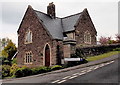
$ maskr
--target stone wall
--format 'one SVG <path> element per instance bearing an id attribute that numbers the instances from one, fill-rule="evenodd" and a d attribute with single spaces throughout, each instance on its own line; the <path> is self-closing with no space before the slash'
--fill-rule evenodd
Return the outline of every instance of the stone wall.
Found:
<path id="1" fill-rule="evenodd" d="M 37 66 L 43 66 L 44 64 L 44 48 L 46 44 L 49 44 L 50 45 L 51 53 L 51 65 L 55 64 L 55 60 L 54 62 L 53 57 L 57 56 L 54 53 L 54 48 L 55 50 L 54 46 L 53 41 L 50 35 L 49 34 L 48 30 L 47 32 L 46 30 L 43 26 L 39 21 L 33 9 L 29 6 L 22 21 L 18 31 L 18 49 L 17 62 L 19 66 L 25 65 L 28 66 L 32 67 Z M 24 62 L 25 52 L 29 52 L 27 51 L 31 51 L 33 55 L 33 63 L 31 64 L 24 64 Z M 25 34 L 28 29 L 30 29 L 32 32 L 32 43 L 28 44 L 25 44 Z"/>
<path id="2" fill-rule="evenodd" d="M 112 44 L 110 45 L 100 45 L 96 46 L 82 47 L 78 47 L 76 48 L 76 52 L 80 53 L 80 56 L 83 57 L 91 56 L 96 55 L 102 54 L 113 50 L 114 49 L 120 47 L 120 44 Z"/>
<path id="3" fill-rule="evenodd" d="M 86 43 L 84 41 L 84 34 L 87 30 L 91 35 L 91 45 L 96 45 L 96 39 L 97 33 L 93 23 L 91 19 L 87 10 L 86 8 L 81 14 L 79 21 L 77 24 L 75 28 L 76 29 L 75 33 L 75 37 L 77 42 L 77 46 L 78 44 L 85 45 Z"/>

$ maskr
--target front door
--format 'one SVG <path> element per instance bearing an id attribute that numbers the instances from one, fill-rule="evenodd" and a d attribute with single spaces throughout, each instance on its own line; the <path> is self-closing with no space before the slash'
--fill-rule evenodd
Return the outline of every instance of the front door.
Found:
<path id="1" fill-rule="evenodd" d="M 48 43 L 45 48 L 45 66 L 50 66 L 50 49 L 48 45 Z"/>

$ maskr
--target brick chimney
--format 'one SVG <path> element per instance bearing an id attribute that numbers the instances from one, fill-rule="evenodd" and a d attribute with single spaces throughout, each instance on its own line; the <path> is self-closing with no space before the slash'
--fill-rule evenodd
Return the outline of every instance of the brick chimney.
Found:
<path id="1" fill-rule="evenodd" d="M 54 6 L 53 2 L 49 3 L 49 5 L 47 7 L 47 13 L 51 18 L 55 18 L 56 17 L 55 10 L 55 4 Z"/>

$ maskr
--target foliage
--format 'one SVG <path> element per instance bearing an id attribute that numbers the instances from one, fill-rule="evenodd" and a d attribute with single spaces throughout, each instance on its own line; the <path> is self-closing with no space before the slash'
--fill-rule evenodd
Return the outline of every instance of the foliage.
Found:
<path id="1" fill-rule="evenodd" d="M 19 67 L 18 68 L 17 64 L 14 63 L 11 67 L 10 70 L 10 76 L 14 76 L 16 72 Z"/>
<path id="2" fill-rule="evenodd" d="M 2 56 L 6 58 L 8 57 L 8 53 L 3 50 L 2 49 L 1 56 Z"/>
<path id="3" fill-rule="evenodd" d="M 13 64 L 17 64 L 17 58 L 14 58 L 11 63 Z"/>
<path id="4" fill-rule="evenodd" d="M 17 49 L 14 43 L 10 40 L 7 45 L 3 50 L 2 52 L 2 56 L 9 58 L 8 59 L 8 60 L 12 60 L 11 59 L 15 53 L 16 53 Z"/>
<path id="5" fill-rule="evenodd" d="M 99 39 L 99 41 L 102 45 L 111 44 L 113 43 L 113 40 L 111 40 L 111 37 L 103 37 L 102 35 Z"/>
<path id="6" fill-rule="evenodd" d="M 22 68 L 18 68 L 15 72 L 15 76 L 18 77 L 23 77 L 28 76 L 32 74 L 32 70 L 30 68 L 26 67 L 20 67 Z"/>
<path id="7" fill-rule="evenodd" d="M 3 78 L 6 77 L 10 76 L 10 66 L 8 65 L 2 65 L 2 76 Z"/>
<path id="8" fill-rule="evenodd" d="M 116 48 L 114 49 L 112 50 L 114 51 L 120 51 L 120 48 Z"/>
<path id="9" fill-rule="evenodd" d="M 120 34 L 116 34 L 116 37 L 117 43 L 120 43 Z"/>
<path id="10" fill-rule="evenodd" d="M 51 70 L 58 70 L 63 68 L 63 67 L 59 65 L 54 65 L 56 66 L 53 66 L 52 65 Z"/>
<path id="11" fill-rule="evenodd" d="M 2 65 L 11 65 L 11 61 L 9 60 L 5 57 L 1 57 L 2 63 Z"/>
<path id="12" fill-rule="evenodd" d="M 71 58 L 83 58 L 84 56 L 84 55 L 83 51 L 82 51 L 78 49 L 77 48 L 74 54 L 71 54 Z"/>
<path id="13" fill-rule="evenodd" d="M 41 67 L 32 68 L 32 73 L 33 75 L 43 73 L 50 71 L 52 70 L 48 67 L 43 66 Z"/>

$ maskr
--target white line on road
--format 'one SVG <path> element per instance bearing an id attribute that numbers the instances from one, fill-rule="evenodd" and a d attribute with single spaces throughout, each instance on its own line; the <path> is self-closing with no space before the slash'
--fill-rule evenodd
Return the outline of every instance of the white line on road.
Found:
<path id="1" fill-rule="evenodd" d="M 91 69 L 86 72 L 88 72 L 93 71 Z"/>
<path id="2" fill-rule="evenodd" d="M 94 69 L 94 70 L 99 68 L 99 66 L 96 66 Z"/>
<path id="3" fill-rule="evenodd" d="M 57 83 L 62 83 L 66 81 L 67 80 L 63 80 Z"/>
<path id="4" fill-rule="evenodd" d="M 98 66 L 101 67 L 105 66 L 105 64 L 101 64 L 101 65 Z"/>
<path id="5" fill-rule="evenodd" d="M 55 83 L 61 80 L 57 80 L 50 83 Z"/>
<path id="6" fill-rule="evenodd" d="M 75 75 L 80 74 L 78 73 L 74 73 L 76 74 L 72 74 Z"/>
<path id="7" fill-rule="evenodd" d="M 66 79 L 72 76 L 67 76 L 61 79 Z"/>
<path id="8" fill-rule="evenodd" d="M 82 72 L 82 73 L 87 71 L 88 70 L 84 70 L 80 72 Z"/>
<path id="9" fill-rule="evenodd" d="M 81 73 L 78 75 L 82 75 L 87 73 L 85 72 Z"/>
<path id="10" fill-rule="evenodd" d="M 72 79 L 79 76 L 73 76 L 68 79 Z"/>

